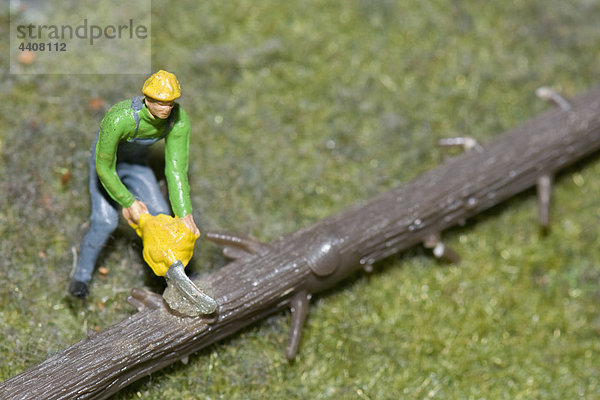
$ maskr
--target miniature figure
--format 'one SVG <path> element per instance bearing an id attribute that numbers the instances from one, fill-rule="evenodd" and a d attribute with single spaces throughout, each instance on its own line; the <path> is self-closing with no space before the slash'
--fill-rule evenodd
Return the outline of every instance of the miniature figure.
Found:
<path id="1" fill-rule="evenodd" d="M 161 70 L 146 79 L 142 91 L 143 95 L 119 102 L 110 109 L 102 120 L 97 138 L 92 146 L 88 160 L 90 177 L 89 185 L 92 208 L 90 220 L 91 224 L 82 241 L 79 258 L 68 289 L 69 293 L 75 297 L 86 298 L 89 294 L 89 283 L 98 255 L 110 235 L 118 226 L 118 207 L 122 206 L 122 214 L 130 225 L 137 225 L 142 214 L 170 214 L 169 206 L 161 192 L 157 180 L 148 163 L 149 146 L 160 140 L 165 139 L 165 170 L 170 202 L 175 216 L 181 218 L 187 228 L 196 235 L 200 234 L 193 217 L 187 173 L 188 169 L 190 130 L 190 121 L 185 111 L 175 100 L 181 96 L 180 84 L 174 74 Z"/>

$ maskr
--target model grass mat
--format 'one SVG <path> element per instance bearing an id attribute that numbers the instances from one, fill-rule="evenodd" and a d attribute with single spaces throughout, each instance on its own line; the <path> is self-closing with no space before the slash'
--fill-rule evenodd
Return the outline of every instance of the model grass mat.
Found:
<path id="1" fill-rule="evenodd" d="M 523 1 L 485 3 L 444 1 L 416 3 L 359 0 L 344 2 L 201 2 L 152 2 L 153 68 L 174 71 L 185 86 L 180 102 L 192 120 L 189 175 L 196 222 L 201 231 L 222 230 L 245 233 L 264 243 L 311 225 L 350 206 L 404 184 L 442 164 L 448 152 L 435 146 L 442 139 L 469 135 L 483 145 L 552 106 L 534 96 L 540 86 L 550 86 L 569 100 L 597 85 L 600 68 L 599 6 L 595 2 Z M 375 264 L 375 273 L 345 282 L 313 300 L 296 360 L 289 364 L 283 352 L 289 340 L 290 312 L 281 312 L 189 357 L 187 364 L 178 363 L 145 377 L 113 396 L 117 399 L 156 398 L 196 399 L 327 398 L 343 399 L 448 398 L 596 398 L 600 390 L 600 320 L 597 315 L 600 283 L 598 232 L 599 165 L 593 158 L 555 176 L 549 231 L 540 230 L 536 192 L 528 191 L 444 233 L 444 243 L 462 256 L 460 265 L 447 265 L 419 246 Z M 4 278 L 0 288 L 0 381 L 8 380 L 92 334 L 104 330 L 136 313 L 125 300 L 135 286 L 161 293 L 164 283 L 141 260 L 141 242 L 123 221 L 101 254 L 87 301 L 73 301 L 66 292 L 74 251 L 85 231 L 89 213 L 87 155 L 101 118 L 112 104 L 137 93 L 145 75 L 8 75 L 8 59 L 3 60 L 0 145 L 0 269 Z M 218 246 L 199 240 L 188 269 L 199 277 L 220 270 L 227 262 Z M 8 35 L 8 9 L 0 11 L 0 31 Z M 7 41 L 0 48 L 8 55 Z"/>

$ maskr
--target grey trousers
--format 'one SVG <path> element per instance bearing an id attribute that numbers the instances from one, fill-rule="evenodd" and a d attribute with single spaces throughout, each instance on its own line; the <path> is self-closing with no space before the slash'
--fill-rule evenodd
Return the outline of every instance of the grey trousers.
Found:
<path id="1" fill-rule="evenodd" d="M 117 228 L 119 219 L 119 205 L 109 196 L 100 182 L 95 167 L 95 143 L 92 147 L 88 160 L 89 172 L 89 188 L 91 199 L 91 207 L 90 226 L 82 241 L 76 269 L 71 279 L 86 283 L 90 281 L 98 256 L 110 235 Z M 152 215 L 163 214 L 171 215 L 170 208 L 161 192 L 154 173 L 143 158 L 139 163 L 130 161 L 126 162 L 117 162 L 116 171 L 123 183 L 137 199 L 143 201 Z"/>

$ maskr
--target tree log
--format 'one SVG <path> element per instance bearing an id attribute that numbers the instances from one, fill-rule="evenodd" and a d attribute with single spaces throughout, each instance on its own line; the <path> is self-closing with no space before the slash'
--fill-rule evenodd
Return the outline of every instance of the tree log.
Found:
<path id="1" fill-rule="evenodd" d="M 557 171 L 600 149 L 600 88 L 575 98 L 570 109 L 551 109 L 486 144 L 448 160 L 437 168 L 396 189 L 334 215 L 313 225 L 264 245 L 247 238 L 215 233 L 206 234 L 210 239 L 226 245 L 226 252 L 238 259 L 197 281 L 198 286 L 208 289 L 220 307 L 214 315 L 191 318 L 174 314 L 157 294 L 134 289 L 129 300 L 140 311 L 102 332 L 94 334 L 26 371 L 0 384 L 0 396 L 4 399 L 104 399 L 138 379 L 185 357 L 283 308 L 292 308 L 292 329 L 288 357 L 293 358 L 296 352 L 311 295 L 325 289 L 389 256 L 421 243 L 444 253 L 440 238 L 441 232 L 477 214 L 530 187 L 537 186 L 543 210 L 539 213 L 546 224 L 550 182 Z"/>

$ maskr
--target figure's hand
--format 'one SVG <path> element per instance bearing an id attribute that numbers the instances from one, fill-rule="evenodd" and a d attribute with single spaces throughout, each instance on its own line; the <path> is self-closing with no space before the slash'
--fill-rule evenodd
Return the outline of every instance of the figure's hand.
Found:
<path id="1" fill-rule="evenodd" d="M 194 221 L 193 215 L 192 214 L 188 214 L 182 218 L 181 219 L 189 230 L 197 236 L 200 236 L 200 232 Z"/>
<path id="2" fill-rule="evenodd" d="M 134 200 L 134 203 L 129 207 L 123 208 L 122 212 L 123 216 L 130 225 L 138 225 L 140 216 L 143 214 L 148 214 L 149 212 L 147 206 L 143 202 L 138 200 Z"/>

